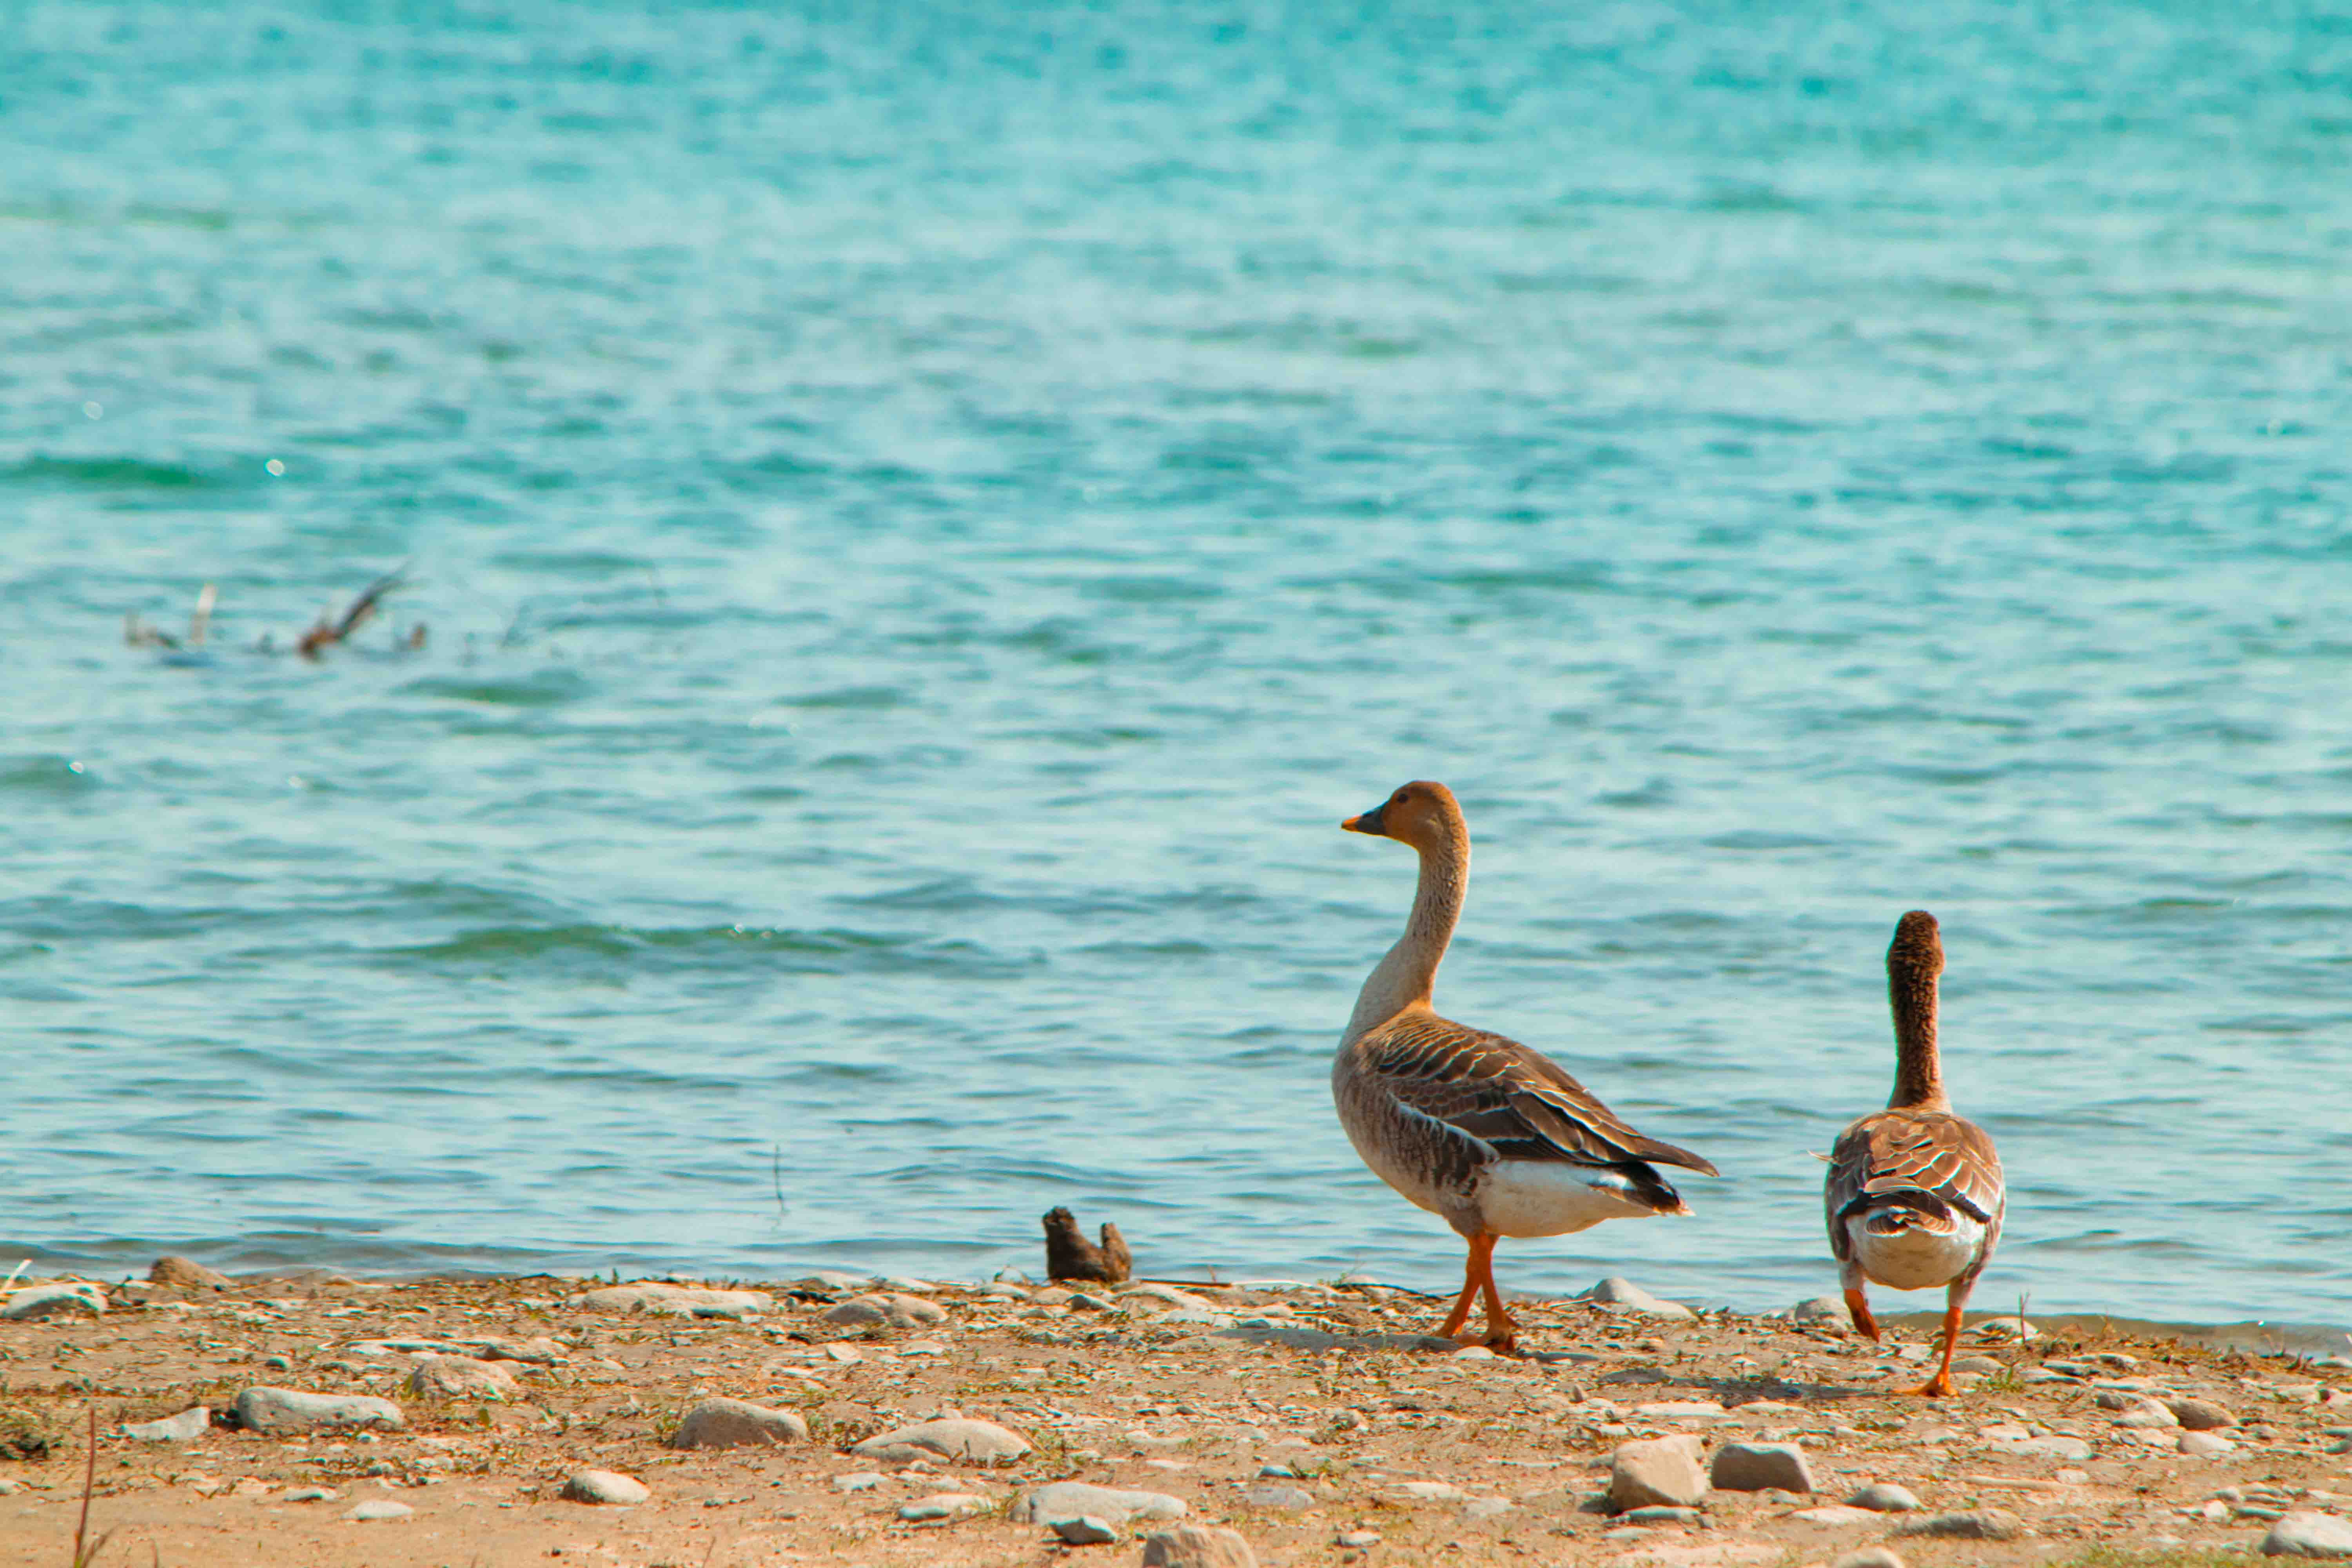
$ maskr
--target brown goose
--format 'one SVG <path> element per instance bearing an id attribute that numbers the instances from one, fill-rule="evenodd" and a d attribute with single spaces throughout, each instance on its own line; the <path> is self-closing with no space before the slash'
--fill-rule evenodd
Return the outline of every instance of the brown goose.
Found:
<path id="1" fill-rule="evenodd" d="M 1420 854 L 1420 883 L 1405 932 L 1367 979 L 1337 1054 L 1331 1080 L 1340 1121 L 1364 1163 L 1408 1200 L 1446 1220 L 1468 1243 L 1465 1284 L 1440 1333 L 1456 1336 L 1483 1289 L 1489 1346 L 1512 1348 L 1516 1326 L 1505 1310 L 1491 1268 L 1497 1238 L 1564 1236 L 1612 1218 L 1691 1212 L 1652 1162 L 1717 1174 L 1706 1159 L 1633 1131 L 1553 1061 L 1523 1044 L 1446 1020 L 1431 1010 L 1433 978 L 1458 919 L 1466 886 L 1470 841 L 1458 802 L 1443 784 L 1419 781 L 1403 785 L 1381 805 L 1340 824 L 1347 830 L 1399 839 Z"/>
<path id="2" fill-rule="evenodd" d="M 1833 1148 L 1826 1181 L 1825 1207 L 1832 1247 L 1841 1265 L 1844 1295 L 1856 1328 L 1875 1342 L 1880 1334 L 1864 1293 L 1865 1279 L 1905 1290 L 1941 1286 L 1947 1289 L 1940 1363 L 1917 1394 L 1951 1395 L 1950 1366 L 1965 1302 L 1997 1246 L 2006 1205 L 2002 1169 L 1992 1141 L 1979 1126 L 1953 1113 L 1942 1082 L 1937 1038 L 1937 979 L 1944 966 L 1937 923 L 1927 911 L 1914 910 L 1901 916 L 1886 957 L 1898 1068 L 1888 1110 L 1852 1122 Z"/>

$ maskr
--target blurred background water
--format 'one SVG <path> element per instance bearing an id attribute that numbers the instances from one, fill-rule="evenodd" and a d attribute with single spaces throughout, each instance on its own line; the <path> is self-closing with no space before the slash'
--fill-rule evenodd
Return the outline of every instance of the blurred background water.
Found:
<path id="1" fill-rule="evenodd" d="M 1479 858 L 1440 1006 L 1549 1050 L 1643 1129 L 1710 1153 L 1726 1177 L 1685 1183 L 1697 1215 L 1508 1248 L 1507 1285 L 1562 1290 L 1621 1271 L 1665 1294 L 1764 1308 L 1831 1288 L 1812 1158 L 1890 1079 L 1882 951 L 1902 910 L 1944 919 L 1949 1075 L 2008 1160 L 2011 1221 L 1979 1304 L 2351 1321 L 2352 495 L 2352 25 L 2297 6 L 1698 4 L 973 6 L 25 3 L 0 8 L 0 1243 L 52 1267 L 133 1269 L 165 1247 L 224 1266 L 787 1271 L 850 1263 L 965 1278 L 1035 1262 L 1042 1208 L 1120 1221 L 1148 1270 L 1456 1279 L 1458 1245 L 1359 1165 L 1328 1109 L 1328 1051 L 1412 894 L 1411 855 L 1335 826 L 1415 775 L 1462 793 Z M 283 651 L 320 611 L 406 561 L 389 614 L 314 664 Z M 221 596 L 204 650 L 127 646 L 126 613 L 178 635 L 205 582 Z"/>

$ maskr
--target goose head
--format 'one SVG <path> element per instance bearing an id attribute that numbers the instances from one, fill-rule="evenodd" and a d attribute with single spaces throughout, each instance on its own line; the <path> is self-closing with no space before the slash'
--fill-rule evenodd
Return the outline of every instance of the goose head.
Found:
<path id="1" fill-rule="evenodd" d="M 1339 826 L 1349 831 L 1393 838 L 1421 850 L 1449 842 L 1457 835 L 1462 819 L 1457 801 L 1445 784 L 1431 781 L 1414 781 L 1399 787 L 1382 803 L 1361 814 L 1343 820 Z"/>

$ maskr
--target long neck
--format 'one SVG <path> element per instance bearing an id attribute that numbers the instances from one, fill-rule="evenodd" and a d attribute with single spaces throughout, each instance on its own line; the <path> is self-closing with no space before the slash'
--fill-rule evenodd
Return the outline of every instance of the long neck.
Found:
<path id="1" fill-rule="evenodd" d="M 1469 846 L 1466 832 L 1458 827 L 1442 840 L 1420 847 L 1420 874 L 1416 897 L 1403 934 L 1364 983 L 1344 1037 L 1349 1041 L 1409 1007 L 1430 1003 L 1435 975 L 1462 910 L 1469 863 Z"/>
<path id="2" fill-rule="evenodd" d="M 1889 1107 L 1941 1110 L 1950 1107 L 1942 1081 L 1937 1038 L 1937 984 L 1935 973 L 1926 969 L 1891 963 L 1889 973 L 1889 990 L 1897 1048 L 1897 1072 Z"/>

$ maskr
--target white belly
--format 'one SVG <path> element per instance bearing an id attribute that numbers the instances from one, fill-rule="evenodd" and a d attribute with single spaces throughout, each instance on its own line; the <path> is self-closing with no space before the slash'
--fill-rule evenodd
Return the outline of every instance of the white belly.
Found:
<path id="1" fill-rule="evenodd" d="M 1612 1172 L 1559 1162 L 1506 1160 L 1487 1168 L 1475 1192 L 1475 1209 L 1486 1230 L 1508 1237 L 1538 1237 L 1575 1233 L 1611 1218 L 1654 1216 L 1657 1209 L 1631 1195 L 1625 1178 Z"/>
<path id="2" fill-rule="evenodd" d="M 1954 1212 L 1954 1228 L 1946 1232 L 1909 1229 L 1891 1235 L 1873 1235 L 1865 1229 L 1860 1215 L 1847 1220 L 1847 1232 L 1853 1258 L 1869 1279 L 1895 1289 L 1910 1290 L 1947 1285 L 1974 1265 L 1984 1240 L 1984 1226 L 1967 1215 Z"/>

